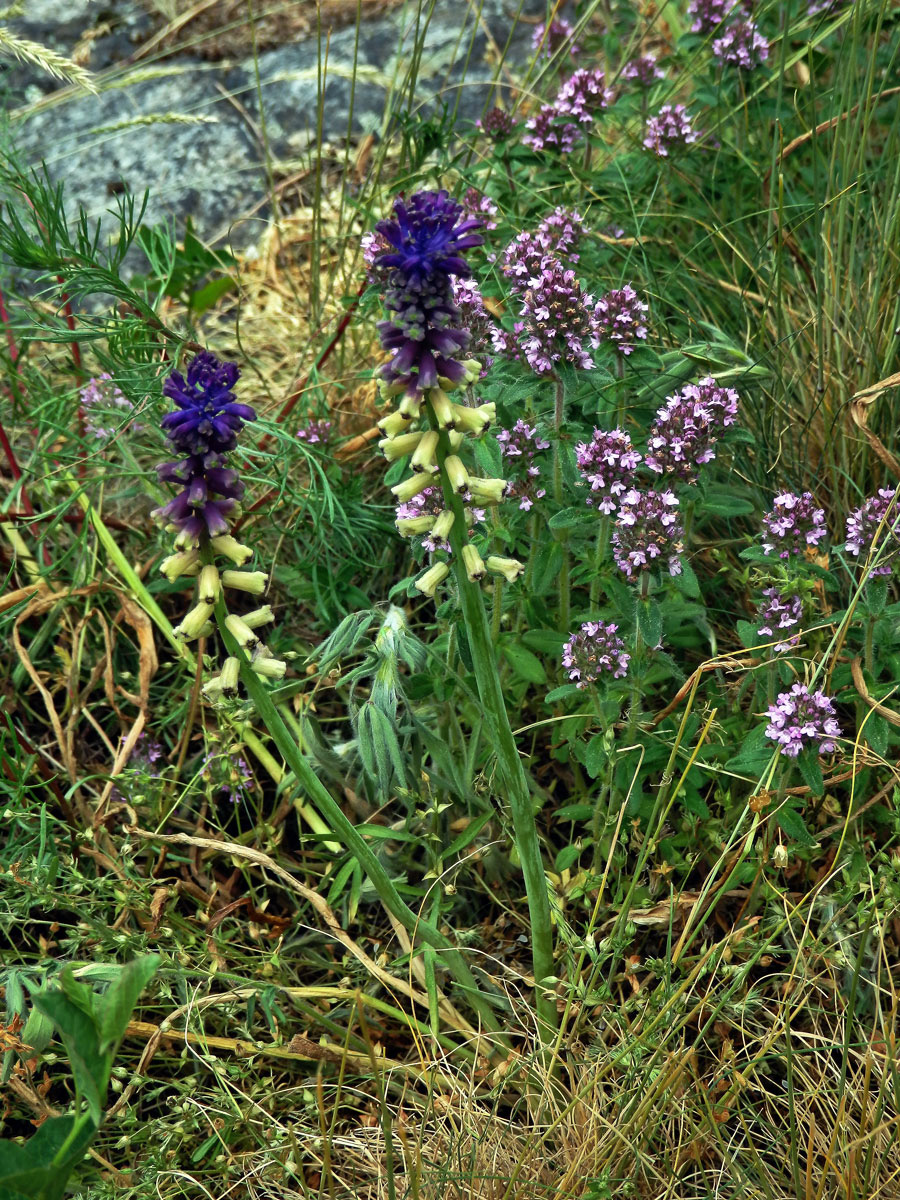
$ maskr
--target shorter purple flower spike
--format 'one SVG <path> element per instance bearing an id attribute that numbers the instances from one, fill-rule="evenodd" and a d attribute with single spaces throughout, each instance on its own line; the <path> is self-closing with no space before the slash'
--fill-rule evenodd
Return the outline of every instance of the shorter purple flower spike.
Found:
<path id="1" fill-rule="evenodd" d="M 238 435 L 245 422 L 257 419 L 254 409 L 234 400 L 232 389 L 241 373 L 235 363 L 220 362 L 211 352 L 203 351 L 189 363 L 186 377 L 174 370 L 165 382 L 162 391 L 176 404 L 178 411 L 164 415 L 161 422 L 171 449 L 186 456 L 182 460 L 163 463 L 157 468 L 158 480 L 180 486 L 181 490 L 170 502 L 152 513 L 165 525 L 173 525 L 178 532 L 177 545 L 203 547 L 211 538 L 228 533 L 230 515 L 245 491 L 236 473 L 226 466 L 226 454 L 235 447 Z"/>
<path id="2" fill-rule="evenodd" d="M 533 461 L 537 452 L 549 449 L 550 442 L 539 436 L 536 426 L 529 426 L 523 419 L 519 419 L 511 430 L 502 429 L 497 432 L 497 440 L 500 444 L 501 455 L 509 461 L 509 469 L 504 472 L 508 480 L 506 496 L 518 500 L 520 510 L 529 511 L 537 500 L 544 498 L 547 490 L 537 484 L 541 469 Z"/>
<path id="3" fill-rule="evenodd" d="M 719 431 L 734 423 L 737 415 L 738 395 L 733 389 L 720 388 L 711 376 L 685 387 L 677 395 L 667 398 L 665 405 L 658 410 L 648 438 L 647 466 L 656 473 L 671 475 L 687 483 L 695 483 L 698 475 L 697 468 L 715 458 L 714 448 Z"/>
<path id="4" fill-rule="evenodd" d="M 764 735 L 779 744 L 781 754 L 795 759 L 802 751 L 814 749 L 819 754 L 833 753 L 836 749 L 835 739 L 840 737 L 842 732 L 836 716 L 832 700 L 821 691 L 810 693 L 809 687 L 796 682 L 789 692 L 781 693 L 777 698 L 776 704 L 767 710 L 769 722 Z"/>
<path id="5" fill-rule="evenodd" d="M 310 419 L 298 429 L 296 435 L 298 439 L 309 444 L 324 444 L 329 440 L 332 429 L 332 422 L 327 420 Z"/>
<path id="6" fill-rule="evenodd" d="M 557 152 L 564 155 L 572 153 L 583 141 L 584 135 L 580 125 L 572 121 L 567 113 L 553 104 L 545 104 L 540 107 L 537 113 L 526 121 L 526 131 L 522 137 L 522 143 L 539 152 Z"/>
<path id="7" fill-rule="evenodd" d="M 627 674 L 630 656 L 625 650 L 625 644 L 617 633 L 618 625 L 599 622 L 587 622 L 581 626 L 580 632 L 573 634 L 563 648 L 562 663 L 572 681 L 579 688 L 586 688 L 589 684 L 597 682 L 604 674 L 610 674 L 614 678 L 621 678 Z"/>
<path id="8" fill-rule="evenodd" d="M 497 221 L 493 219 L 498 216 L 499 210 L 496 204 L 491 198 L 474 187 L 469 187 L 462 197 L 462 205 L 464 210 L 469 217 L 478 220 L 484 230 L 489 231 L 497 228 Z"/>
<path id="9" fill-rule="evenodd" d="M 602 513 L 609 514 L 615 511 L 622 496 L 633 487 L 635 471 L 641 460 L 641 455 L 633 449 L 630 436 L 626 431 L 618 428 L 610 431 L 595 429 L 590 443 L 579 443 L 576 448 L 576 462 L 585 480 L 591 487 L 591 492 L 587 499 L 587 505 L 596 505 Z"/>
<path id="10" fill-rule="evenodd" d="M 734 66 L 742 70 L 749 71 L 759 67 L 767 60 L 770 48 L 767 40 L 760 32 L 755 22 L 749 20 L 737 22 L 728 27 L 712 42 L 712 55 L 721 64 Z"/>
<path id="11" fill-rule="evenodd" d="M 515 322 L 512 334 L 498 329 L 494 335 L 494 347 L 500 353 L 518 359 L 524 358 L 535 373 L 541 375 L 552 374 L 555 364 L 563 360 L 580 369 L 592 369 L 595 365 L 588 350 L 599 345 L 598 325 L 593 313 L 594 298 L 584 293 L 573 272 L 556 259 L 548 256 L 542 260 L 539 275 L 530 278 L 522 297 L 522 320 Z"/>
<path id="12" fill-rule="evenodd" d="M 632 583 L 637 580 L 643 572 L 665 563 L 670 575 L 679 575 L 682 570 L 679 555 L 682 549 L 683 530 L 678 515 L 678 500 L 671 491 L 640 491 L 632 489 L 621 498 L 612 539 L 615 562 Z"/>
<path id="13" fill-rule="evenodd" d="M 594 315 L 600 340 L 613 342 L 624 356 L 631 355 L 637 341 L 646 339 L 648 330 L 644 318 L 649 306 L 640 299 L 631 285 L 626 285 L 620 289 L 615 289 L 607 293 L 595 304 Z"/>
<path id="14" fill-rule="evenodd" d="M 84 429 L 87 434 L 99 440 L 110 439 L 125 431 L 136 433 L 143 431 L 143 427 L 137 421 L 125 421 L 118 413 L 133 413 L 134 407 L 113 381 L 109 373 L 104 373 L 99 376 L 91 379 L 80 389 L 79 395 L 80 405 L 85 417 Z M 111 422 L 109 427 L 105 426 L 104 421 Z"/>
<path id="15" fill-rule="evenodd" d="M 785 492 L 775 497 L 773 510 L 763 517 L 764 533 L 763 551 L 767 555 L 775 554 L 782 559 L 805 554 L 827 536 L 823 509 L 816 507 L 811 493 L 806 492 L 801 495 Z"/>
<path id="16" fill-rule="evenodd" d="M 757 630 L 758 635 L 771 638 L 777 636 L 783 632 L 796 629 L 800 625 L 803 615 L 803 599 L 796 593 L 782 594 L 776 587 L 770 587 L 762 590 L 762 598 L 757 609 L 757 619 L 760 623 Z M 795 634 L 788 639 L 777 643 L 774 647 L 775 653 L 783 653 L 799 645 L 799 636 Z"/>
<path id="17" fill-rule="evenodd" d="M 626 64 L 621 73 L 621 78 L 626 81 L 630 81 L 641 87 L 650 87 L 657 81 L 665 78 L 665 74 L 658 65 L 656 58 L 653 54 L 646 54 L 632 60 Z"/>
<path id="18" fill-rule="evenodd" d="M 683 104 L 671 105 L 667 104 L 662 106 L 657 114 L 649 117 L 646 124 L 643 145 L 661 157 L 668 157 L 673 151 L 681 149 L 698 141 L 700 134 L 694 129 L 691 116 Z"/>
<path id="19" fill-rule="evenodd" d="M 740 7 L 740 0 L 690 0 L 688 7 L 688 16 L 694 18 L 691 27 L 692 32 L 707 34 L 718 28 L 727 17 Z"/>
<path id="20" fill-rule="evenodd" d="M 891 575 L 900 551 L 900 500 L 897 496 L 897 489 L 884 488 L 865 500 L 863 504 L 847 516 L 845 551 L 864 561 L 879 551 L 880 563 L 869 571 L 869 578 Z"/>

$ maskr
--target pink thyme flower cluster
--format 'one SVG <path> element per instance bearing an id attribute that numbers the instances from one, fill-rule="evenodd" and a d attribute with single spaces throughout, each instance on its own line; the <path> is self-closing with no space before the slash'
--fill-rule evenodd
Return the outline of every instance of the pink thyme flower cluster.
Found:
<path id="1" fill-rule="evenodd" d="M 380 265 L 380 257 L 392 248 L 379 231 L 371 231 L 361 235 L 360 244 L 363 262 L 366 269 L 366 280 L 368 284 L 385 283 L 390 273 L 388 269 Z"/>
<path id="2" fill-rule="evenodd" d="M 758 636 L 775 637 L 784 632 L 797 629 L 803 618 L 803 599 L 796 593 L 781 593 L 775 586 L 763 589 L 757 612 L 757 619 L 760 623 L 757 630 Z M 774 649 L 775 653 L 783 653 L 797 646 L 799 642 L 799 636 L 795 634 L 788 639 L 775 644 Z"/>
<path id="3" fill-rule="evenodd" d="M 792 556 L 804 555 L 808 549 L 816 546 L 827 534 L 823 509 L 816 507 L 811 493 L 806 492 L 801 495 L 785 492 L 775 497 L 773 510 L 763 517 L 764 531 L 763 551 L 767 555 L 777 554 L 779 558 L 786 559 Z"/>
<path id="4" fill-rule="evenodd" d="M 769 41 L 761 34 L 756 23 L 750 20 L 736 22 L 725 29 L 712 43 L 712 55 L 721 65 L 731 65 L 743 70 L 750 71 L 763 64 L 769 58 Z"/>
<path id="5" fill-rule="evenodd" d="M 578 68 L 560 87 L 554 104 L 558 111 L 572 117 L 581 125 L 590 127 L 598 114 L 609 105 L 613 98 L 614 93 L 606 84 L 604 71 L 599 68 Z"/>
<path id="6" fill-rule="evenodd" d="M 590 443 L 579 443 L 576 448 L 576 462 L 585 482 L 590 485 L 591 491 L 587 498 L 587 505 L 596 505 L 603 514 L 610 514 L 616 510 L 620 498 L 633 487 L 635 471 L 641 460 L 641 455 L 633 448 L 630 436 L 626 431 L 618 428 L 608 431 L 595 428 Z"/>
<path id="7" fill-rule="evenodd" d="M 533 31 L 532 40 L 532 49 L 538 57 L 549 59 L 556 55 L 558 51 L 565 49 L 568 56 L 575 57 L 580 53 L 581 46 L 574 41 L 574 27 L 566 20 L 562 18 L 555 18 L 548 24 L 544 22 L 537 25 Z"/>
<path id="8" fill-rule="evenodd" d="M 679 575 L 682 570 L 679 555 L 682 549 L 683 530 L 678 515 L 678 500 L 670 490 L 658 492 L 654 490 L 639 491 L 634 488 L 625 493 L 620 502 L 612 540 L 614 557 L 618 567 L 633 582 L 656 565 L 666 564 L 670 575 Z"/>
<path id="9" fill-rule="evenodd" d="M 555 104 L 545 104 L 540 107 L 537 113 L 526 121 L 526 132 L 522 138 L 522 143 L 539 152 L 557 152 L 563 155 L 571 154 L 583 140 L 584 134 L 579 124 L 572 121 L 568 114 L 559 109 Z"/>
<path id="10" fill-rule="evenodd" d="M 605 674 L 611 674 L 613 678 L 620 678 L 626 675 L 630 659 L 622 639 L 617 635 L 618 625 L 599 622 L 589 622 L 582 624 L 580 632 L 572 634 L 562 651 L 562 664 L 577 687 L 582 689 L 595 682 Z"/>
<path id="11" fill-rule="evenodd" d="M 494 334 L 494 347 L 497 352 L 518 360 L 524 358 L 537 374 L 551 374 L 556 363 L 563 361 L 581 369 L 593 369 L 594 363 L 588 350 L 599 345 L 599 326 L 594 314 L 594 298 L 584 292 L 572 271 L 556 259 L 548 256 L 543 259 L 538 276 L 529 279 L 527 288 L 522 294 L 521 320 L 514 323 L 513 334 L 498 328 Z"/>
<path id="12" fill-rule="evenodd" d="M 694 18 L 691 27 L 692 32 L 704 34 L 710 33 L 721 25 L 734 11 L 740 7 L 740 0 L 690 0 L 688 7 L 688 16 Z"/>
<path id="13" fill-rule="evenodd" d="M 536 426 L 529 426 L 523 419 L 519 419 L 511 430 L 501 429 L 497 434 L 502 456 L 510 461 L 510 468 L 504 472 L 508 480 L 506 495 L 519 501 L 519 510 L 529 511 L 536 500 L 542 499 L 547 491 L 536 482 L 540 476 L 540 467 L 534 462 L 535 454 L 549 448 L 550 443 L 539 435 Z"/>
<path id="14" fill-rule="evenodd" d="M 85 417 L 84 429 L 87 434 L 99 440 L 109 440 L 128 430 L 137 433 L 144 427 L 134 421 L 123 421 L 120 413 L 133 413 L 134 407 L 113 381 L 109 374 L 105 373 L 91 379 L 79 390 L 79 401 Z"/>
<path id="15" fill-rule="evenodd" d="M 622 69 L 621 76 L 623 80 L 636 83 L 639 87 L 651 87 L 655 81 L 664 79 L 665 75 L 657 62 L 655 55 L 651 54 L 644 54 L 630 61 Z"/>
<path id="16" fill-rule="evenodd" d="M 847 519 L 845 551 L 865 561 L 879 551 L 880 563 L 869 571 L 869 578 L 891 575 L 900 549 L 900 499 L 897 494 L 898 489 L 884 488 L 865 500 L 863 504 L 849 514 Z"/>
<path id="17" fill-rule="evenodd" d="M 410 500 L 396 505 L 395 520 L 409 520 L 427 516 L 437 518 L 446 508 L 442 489 L 438 486 L 430 486 L 413 496 Z M 440 550 L 451 554 L 450 542 L 442 538 L 436 538 L 430 531 L 420 538 L 411 541 L 430 553 Z M 484 521 L 486 510 L 466 505 L 466 519 L 468 526 Z"/>
<path id="18" fill-rule="evenodd" d="M 649 308 L 648 304 L 640 299 L 631 285 L 626 285 L 620 289 L 615 289 L 607 293 L 597 302 L 594 313 L 598 334 L 601 340 L 614 342 L 621 353 L 627 356 L 633 352 L 636 340 L 645 340 L 648 332 L 644 317 Z"/>
<path id="19" fill-rule="evenodd" d="M 588 228 L 581 214 L 574 210 L 560 206 L 543 219 L 534 231 L 521 231 L 503 251 L 500 265 L 502 273 L 519 288 L 529 285 L 530 281 L 540 273 L 545 258 L 552 257 L 570 266 L 578 261 L 577 249 Z"/>
<path id="20" fill-rule="evenodd" d="M 701 134 L 693 128 L 692 119 L 684 104 L 671 105 L 667 104 L 662 106 L 657 114 L 648 118 L 645 129 L 643 146 L 661 157 L 667 157 L 674 151 L 695 143 Z"/>
<path id="21" fill-rule="evenodd" d="M 498 216 L 499 210 L 494 201 L 474 187 L 466 189 L 461 201 L 464 212 L 469 217 L 480 219 L 482 223 L 482 229 L 490 231 L 497 228 L 497 221 L 493 219 Z"/>
<path id="22" fill-rule="evenodd" d="M 854 0 L 810 0 L 807 6 L 808 16 L 814 16 L 823 13 L 829 14 L 854 2 Z"/>
<path id="23" fill-rule="evenodd" d="M 479 286 L 474 280 L 454 278 L 451 285 L 453 302 L 459 310 L 461 326 L 471 334 L 470 352 L 482 362 L 482 375 L 486 374 L 488 368 L 494 360 L 484 353 L 491 345 L 496 324 L 486 308 Z"/>
<path id="24" fill-rule="evenodd" d="M 722 430 L 735 422 L 739 400 L 736 390 L 720 387 L 711 376 L 697 383 L 683 387 L 679 394 L 667 398 L 665 405 L 658 410 L 648 438 L 647 467 L 659 474 L 672 475 L 689 484 L 696 482 L 699 467 L 715 458 L 715 445 Z"/>
<path id="25" fill-rule="evenodd" d="M 494 107 L 484 117 L 476 122 L 477 127 L 489 138 L 493 141 L 500 142 L 510 137 L 515 129 L 516 123 L 511 115 L 499 107 Z"/>
<path id="26" fill-rule="evenodd" d="M 781 754 L 794 759 L 804 750 L 816 750 L 818 754 L 833 753 L 836 748 L 835 739 L 840 737 L 842 732 L 835 713 L 833 701 L 821 691 L 811 693 L 806 685 L 795 683 L 789 692 L 781 693 L 777 698 L 776 704 L 769 708 L 767 714 L 769 722 L 764 735 L 779 744 Z"/>
<path id="27" fill-rule="evenodd" d="M 296 438 L 309 444 L 323 444 L 328 441 L 333 427 L 331 421 L 325 420 L 310 419 L 297 430 Z"/>

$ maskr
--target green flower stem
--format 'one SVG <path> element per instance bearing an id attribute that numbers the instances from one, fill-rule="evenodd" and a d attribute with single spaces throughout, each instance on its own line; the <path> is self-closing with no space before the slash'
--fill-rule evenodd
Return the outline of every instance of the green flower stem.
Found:
<path id="1" fill-rule="evenodd" d="M 492 612 L 491 635 L 492 644 L 496 646 L 501 631 L 502 611 L 503 589 L 503 578 L 498 576 L 493 579 Z"/>
<path id="2" fill-rule="evenodd" d="M 554 426 L 555 430 L 553 479 L 554 499 L 561 507 L 563 500 L 561 433 L 565 416 L 565 387 L 562 379 L 557 376 L 555 380 Z M 558 536 L 562 549 L 562 560 L 559 582 L 559 622 L 558 627 L 561 632 L 568 632 L 570 628 L 570 563 L 569 534 L 567 530 L 562 530 Z"/>
<path id="3" fill-rule="evenodd" d="M 262 720 L 285 762 L 320 814 L 324 816 L 335 836 L 353 853 L 376 890 L 387 911 L 403 926 L 412 938 L 418 936 L 428 945 L 440 952 L 440 957 L 487 1030 L 496 1034 L 501 1029 L 496 1012 L 479 986 L 462 953 L 430 923 L 413 912 L 398 893 L 393 881 L 369 845 L 322 783 L 303 754 L 271 698 L 265 684 L 251 669 L 249 656 L 238 644 L 225 626 L 226 607 L 220 596 L 215 609 L 216 622 L 229 654 L 237 658 L 241 665 L 241 679 Z"/>
<path id="4" fill-rule="evenodd" d="M 601 576 L 601 571 L 607 556 L 610 539 L 610 514 L 603 514 L 600 519 L 595 545 L 594 566 L 594 572 L 590 587 L 590 607 L 592 615 L 599 601 Z"/>
<path id="5" fill-rule="evenodd" d="M 449 537 L 461 608 L 471 652 L 478 689 L 492 744 L 496 753 L 501 781 L 511 810 L 516 844 L 522 867 L 530 915 L 538 1023 L 541 1040 L 546 1043 L 550 1041 L 558 1019 L 554 993 L 545 991 L 554 975 L 553 935 L 549 898 L 529 785 L 509 722 L 480 585 L 469 581 L 462 559 L 462 550 L 466 540 L 466 525 L 463 501 L 447 481 L 444 462 L 450 451 L 449 437 L 442 430 L 436 455 L 446 507 L 452 510 L 455 518 Z M 428 403 L 427 412 L 432 429 L 439 428 L 433 411 Z"/>

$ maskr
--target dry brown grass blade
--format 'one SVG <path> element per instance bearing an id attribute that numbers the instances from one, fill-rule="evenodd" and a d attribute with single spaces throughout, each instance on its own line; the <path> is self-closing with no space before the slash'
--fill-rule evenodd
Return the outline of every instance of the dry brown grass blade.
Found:
<path id="1" fill-rule="evenodd" d="M 900 715 L 876 700 L 869 694 L 862 670 L 861 659 L 857 656 L 851 661 L 851 673 L 854 685 L 862 700 L 879 715 L 894 726 L 900 727 Z"/>
<path id="2" fill-rule="evenodd" d="M 121 617 L 132 627 L 138 642 L 139 654 L 139 695 L 136 699 L 119 685 L 119 692 L 133 703 L 138 704 L 142 711 L 146 713 L 149 703 L 149 686 L 159 666 L 157 656 L 152 621 L 142 609 L 122 592 L 117 592 L 120 604 Z"/>
<path id="3" fill-rule="evenodd" d="M 289 888 L 304 898 L 320 916 L 331 934 L 364 966 L 369 973 L 393 993 L 399 992 L 428 1010 L 428 997 L 400 979 L 383 970 L 342 928 L 329 905 L 320 894 L 304 885 L 269 856 L 258 850 L 235 843 L 183 834 L 163 834 L 144 830 L 130 825 L 126 830 L 128 834 L 150 841 L 157 841 L 173 845 L 182 845 L 226 855 L 246 861 L 271 872 Z M 470 1024 L 464 1022 L 460 1028 L 470 1036 L 475 1033 Z"/>
<path id="4" fill-rule="evenodd" d="M 42 579 L 32 584 L 15 590 L 0 597 L 0 614 L 39 593 L 47 592 L 48 588 L 46 584 Z"/>
<path id="5" fill-rule="evenodd" d="M 851 417 L 857 428 L 861 430 L 875 454 L 896 477 L 900 480 L 900 461 L 890 453 L 877 436 L 868 427 L 869 410 L 871 405 L 885 392 L 894 388 L 900 388 L 900 373 L 895 373 L 858 392 L 851 398 L 849 408 Z"/>
<path id="6" fill-rule="evenodd" d="M 43 701 L 69 781 L 74 785 L 77 781 L 76 766 L 71 754 L 71 750 L 51 693 L 45 686 L 22 641 L 20 634 L 20 626 L 33 617 L 42 614 L 64 599 L 78 593 L 83 594 L 90 589 L 74 589 L 76 590 L 36 595 L 14 622 L 12 634 L 13 644 L 20 661 Z"/>

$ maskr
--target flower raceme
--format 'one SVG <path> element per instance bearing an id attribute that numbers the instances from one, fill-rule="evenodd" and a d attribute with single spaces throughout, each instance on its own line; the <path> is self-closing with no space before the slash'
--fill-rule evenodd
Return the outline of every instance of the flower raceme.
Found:
<path id="1" fill-rule="evenodd" d="M 800 495 L 786 492 L 775 497 L 773 510 L 763 517 L 764 533 L 763 550 L 766 555 L 776 555 L 782 559 L 809 554 L 827 534 L 823 509 L 816 507 L 811 493 L 807 492 Z"/>
<path id="2" fill-rule="evenodd" d="M 257 419 L 253 408 L 236 400 L 232 391 L 241 373 L 235 363 L 223 362 L 206 350 L 193 357 L 185 374 L 173 371 L 163 385 L 164 393 L 176 407 L 161 420 L 170 448 L 183 457 L 158 466 L 159 479 L 181 488 L 175 498 L 152 514 L 175 536 L 176 553 L 164 560 L 160 569 L 172 583 L 182 577 L 197 579 L 196 603 L 174 632 L 185 642 L 213 633 L 213 614 L 226 589 L 261 596 L 268 582 L 265 572 L 240 570 L 252 556 L 252 550 L 230 535 L 231 522 L 241 514 L 239 504 L 244 488 L 236 472 L 227 465 L 227 456 L 235 447 L 244 424 Z M 273 657 L 252 630 L 274 618 L 268 606 L 239 618 L 226 615 L 225 624 L 251 657 L 251 668 L 263 677 L 280 678 L 285 674 L 285 663 Z M 204 687 L 207 697 L 236 694 L 240 663 L 230 657 L 218 676 Z M 216 560 L 226 559 L 231 566 L 220 571 Z"/>
<path id="3" fill-rule="evenodd" d="M 811 693 L 806 685 L 795 683 L 789 691 L 778 695 L 776 703 L 767 710 L 769 722 L 764 734 L 779 745 L 780 753 L 788 757 L 795 758 L 803 751 L 814 750 L 819 754 L 833 753 L 836 748 L 835 739 L 841 736 L 841 728 L 837 720 L 832 700 L 821 691 Z"/>
<path id="4" fill-rule="evenodd" d="M 396 199 L 392 217 L 375 227 L 385 247 L 373 257 L 373 267 L 385 285 L 384 296 L 390 319 L 379 324 L 380 341 L 391 357 L 382 371 L 382 396 L 400 398 L 398 409 L 382 418 L 378 425 L 385 436 L 379 444 L 388 461 L 408 457 L 412 474 L 391 489 L 399 505 L 397 527 L 403 535 L 421 539 L 424 547 L 443 551 L 453 536 L 468 539 L 468 524 L 483 505 L 499 504 L 508 487 L 504 479 L 481 479 L 470 473 L 461 456 L 467 436 L 480 436 L 495 420 L 494 404 L 472 405 L 456 403 L 451 397 L 460 389 L 477 383 L 482 364 L 466 355 L 472 339 L 458 306 L 459 282 L 471 278 L 465 252 L 482 244 L 479 220 L 466 215 L 464 208 L 444 191 L 415 193 L 408 201 Z M 484 563 L 473 544 L 463 546 L 463 567 L 472 582 L 491 569 L 509 578 L 517 562 L 489 556 Z M 419 591 L 432 597 L 449 572 L 446 562 L 436 562 L 415 583 Z M 454 531 L 460 500 L 464 506 L 465 528 Z"/>
<path id="5" fill-rule="evenodd" d="M 602 678 L 606 673 L 617 679 L 626 675 L 631 656 L 625 651 L 625 642 L 617 635 L 618 625 L 599 622 L 587 622 L 581 626 L 580 631 L 571 635 L 562 652 L 562 664 L 572 682 L 582 689 Z"/>

